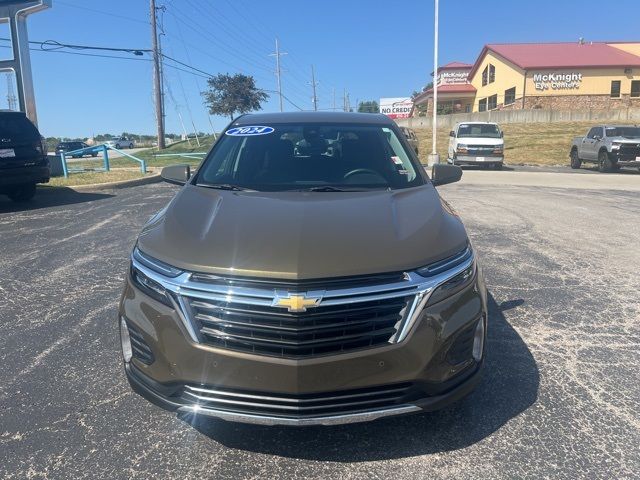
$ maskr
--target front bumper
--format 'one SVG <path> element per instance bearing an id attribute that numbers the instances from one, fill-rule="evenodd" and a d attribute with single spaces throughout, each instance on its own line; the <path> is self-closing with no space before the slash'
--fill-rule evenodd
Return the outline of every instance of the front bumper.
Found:
<path id="1" fill-rule="evenodd" d="M 17 185 L 35 183 L 47 183 L 50 179 L 50 168 L 47 159 L 45 164 L 30 166 L 25 166 L 6 168 L 0 169 L 0 188 Z"/>
<path id="2" fill-rule="evenodd" d="M 487 165 L 500 164 L 504 162 L 504 156 L 496 156 L 488 155 L 484 156 L 464 155 L 455 155 L 451 162 L 455 165 L 465 166 L 482 165 Z"/>
<path id="3" fill-rule="evenodd" d="M 324 425 L 367 421 L 382 417 L 438 409 L 467 395 L 480 380 L 482 360 L 476 361 L 470 354 L 451 360 L 451 354 L 478 324 L 483 321 L 485 336 L 487 313 L 486 290 L 481 271 L 478 267 L 474 281 L 462 290 L 424 309 L 406 338 L 400 342 L 342 353 L 301 358 L 284 358 L 231 350 L 192 341 L 179 312 L 145 295 L 128 278 L 120 305 L 119 318 L 124 318 L 138 343 L 142 345 L 144 358 L 134 357 L 125 367 L 128 379 L 134 390 L 156 405 L 185 414 L 210 416 L 233 421 L 273 425 Z"/>
<path id="4" fill-rule="evenodd" d="M 472 392 L 481 379 L 484 361 L 473 366 L 454 382 L 450 382 L 449 388 L 443 392 L 435 395 L 409 400 L 405 403 L 387 407 L 349 413 L 338 414 L 318 415 L 305 417 L 259 414 L 206 407 L 196 403 L 185 403 L 170 395 L 176 390 L 160 384 L 147 377 L 133 363 L 125 364 L 125 370 L 128 381 L 134 391 L 152 403 L 164 409 L 177 412 L 186 416 L 204 416 L 228 421 L 261 425 L 304 426 L 324 425 L 325 426 L 366 422 L 382 418 L 437 410 L 465 397 Z"/>
<path id="5" fill-rule="evenodd" d="M 640 158 L 640 151 L 632 154 L 621 153 L 617 152 L 613 152 L 609 155 L 612 162 L 619 167 L 623 167 L 640 168 L 640 160 L 637 159 Z"/>

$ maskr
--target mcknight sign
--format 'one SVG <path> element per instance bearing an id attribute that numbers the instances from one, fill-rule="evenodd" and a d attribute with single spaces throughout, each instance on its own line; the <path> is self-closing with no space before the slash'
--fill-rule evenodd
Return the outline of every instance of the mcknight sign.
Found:
<path id="1" fill-rule="evenodd" d="M 556 73 L 542 74 L 538 73 L 533 75 L 533 79 L 536 90 L 547 90 L 550 88 L 555 90 L 572 89 L 578 89 L 582 80 L 582 73 L 570 72 L 572 73 Z"/>

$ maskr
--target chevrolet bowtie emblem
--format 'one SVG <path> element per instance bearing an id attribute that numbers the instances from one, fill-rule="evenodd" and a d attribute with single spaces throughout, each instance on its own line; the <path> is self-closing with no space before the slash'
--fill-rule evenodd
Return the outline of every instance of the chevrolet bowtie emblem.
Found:
<path id="1" fill-rule="evenodd" d="M 321 301 L 321 296 L 307 296 L 303 294 L 298 295 L 294 294 L 295 295 L 282 296 L 278 296 L 274 299 L 273 306 L 278 307 L 287 308 L 289 312 L 305 312 L 308 308 L 317 307 Z"/>

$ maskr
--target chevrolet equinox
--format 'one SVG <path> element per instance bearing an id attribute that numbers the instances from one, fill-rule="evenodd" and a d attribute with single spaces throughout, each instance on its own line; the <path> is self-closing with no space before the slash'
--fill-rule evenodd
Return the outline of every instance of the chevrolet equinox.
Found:
<path id="1" fill-rule="evenodd" d="M 184 164 L 164 168 L 163 179 L 183 186 L 173 199 L 144 226 L 132 253 L 118 318 L 126 375 L 134 390 L 154 403 L 184 415 L 202 415 L 234 421 L 272 425 L 324 425 L 367 421 L 382 417 L 437 409 L 468 394 L 478 383 L 483 362 L 487 322 L 487 293 L 474 251 L 460 219 L 433 187 L 461 179 L 460 167 L 438 163 L 429 178 L 396 124 L 381 114 L 299 113 L 245 115 L 232 122 L 194 173 Z"/>

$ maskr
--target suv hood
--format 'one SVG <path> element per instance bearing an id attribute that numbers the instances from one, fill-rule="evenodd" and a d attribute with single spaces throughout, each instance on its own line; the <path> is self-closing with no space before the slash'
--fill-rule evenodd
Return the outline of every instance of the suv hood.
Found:
<path id="1" fill-rule="evenodd" d="M 472 137 L 463 137 L 461 138 L 456 138 L 457 144 L 478 145 L 483 145 L 490 146 L 503 145 L 504 141 L 502 138 L 494 138 Z"/>
<path id="2" fill-rule="evenodd" d="M 465 248 L 468 239 L 461 221 L 442 201 L 432 185 L 427 184 L 420 187 L 396 191 L 348 192 L 241 192 L 223 191 L 188 185 L 182 188 L 170 203 L 147 223 L 138 239 L 138 246 L 143 252 L 167 263 L 186 270 L 221 274 L 288 279 L 311 279 L 393 272 L 414 269 L 452 255 Z"/>

